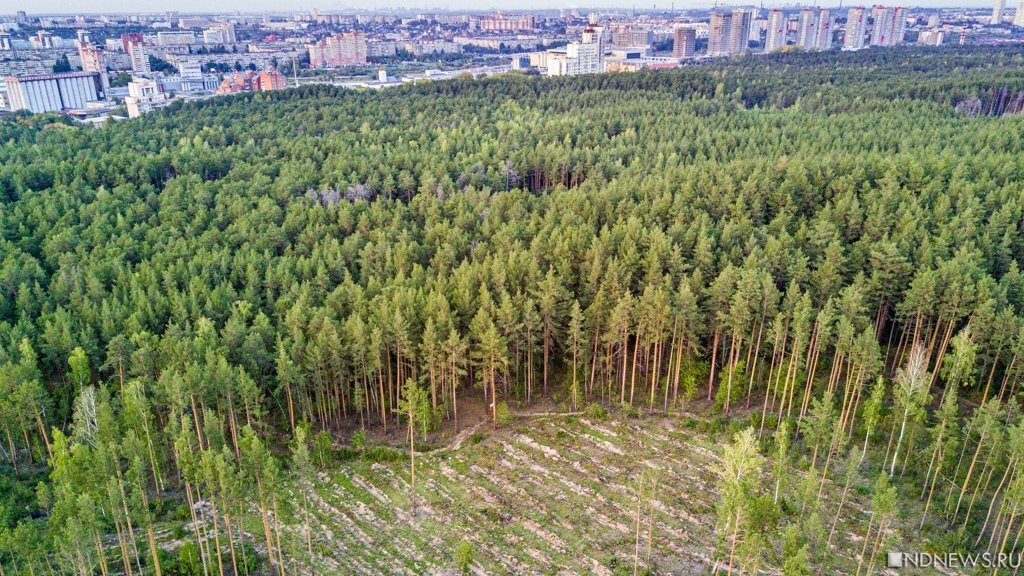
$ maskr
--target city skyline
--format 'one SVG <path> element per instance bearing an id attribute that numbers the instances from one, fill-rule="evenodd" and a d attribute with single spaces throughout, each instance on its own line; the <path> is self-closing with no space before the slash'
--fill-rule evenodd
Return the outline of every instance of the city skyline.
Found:
<path id="1" fill-rule="evenodd" d="M 352 10 L 371 11 L 377 10 L 462 11 L 482 12 L 495 10 L 612 9 L 643 12 L 655 10 L 702 10 L 750 6 L 741 2 L 719 3 L 702 1 L 651 3 L 622 5 L 621 0 L 593 0 L 583 3 L 569 1 L 554 4 L 540 0 L 511 0 L 486 6 L 466 0 L 451 1 L 439 4 L 434 0 L 399 0 L 392 2 L 377 2 L 373 0 L 347 0 L 343 2 L 298 2 L 284 6 L 271 0 L 230 0 L 217 4 L 217 10 L 211 10 L 209 3 L 201 0 L 177 0 L 170 4 L 156 0 L 144 0 L 129 3 L 122 0 L 101 1 L 81 0 L 41 0 L 30 5 L 2 0 L 0 4 L 0 15 L 12 15 L 20 9 L 36 15 L 101 14 L 113 13 L 122 14 L 156 13 L 172 11 L 209 14 L 239 11 L 245 13 L 271 12 L 278 13 L 307 11 L 315 8 L 323 12 Z M 887 2 L 863 3 L 867 7 L 876 4 L 913 8 L 968 8 L 973 9 L 992 8 L 993 2 L 981 0 L 918 0 L 911 3 Z M 764 8 L 797 8 L 813 5 L 823 8 L 835 8 L 858 5 L 850 2 L 837 2 L 831 3 L 764 2 Z"/>

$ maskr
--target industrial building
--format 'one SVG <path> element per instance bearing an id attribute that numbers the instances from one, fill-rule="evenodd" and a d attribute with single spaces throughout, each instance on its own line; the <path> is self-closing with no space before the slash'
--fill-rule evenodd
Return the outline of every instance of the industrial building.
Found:
<path id="1" fill-rule="evenodd" d="M 84 108 L 88 102 L 99 101 L 101 92 L 100 75 L 95 72 L 70 73 L 9 77 L 4 78 L 8 94 L 8 109 L 12 111 L 28 110 L 34 113 L 55 112 L 71 109 Z"/>

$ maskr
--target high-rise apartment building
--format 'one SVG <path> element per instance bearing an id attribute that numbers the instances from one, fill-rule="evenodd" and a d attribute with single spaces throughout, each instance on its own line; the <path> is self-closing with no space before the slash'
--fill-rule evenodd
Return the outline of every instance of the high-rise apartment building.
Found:
<path id="1" fill-rule="evenodd" d="M 786 45 L 786 40 L 788 23 L 788 19 L 785 13 L 776 9 L 769 14 L 765 44 L 765 52 L 773 52 L 779 50 Z"/>
<path id="2" fill-rule="evenodd" d="M 729 50 L 730 54 L 741 54 L 749 51 L 749 42 L 751 25 L 753 14 L 747 10 L 735 10 L 732 15 L 732 20 L 729 41 Z"/>
<path id="3" fill-rule="evenodd" d="M 752 12 L 752 19 L 750 29 L 749 42 L 762 46 L 763 46 L 762 34 L 766 32 L 767 28 L 767 19 L 757 18 L 757 14 Z"/>
<path id="4" fill-rule="evenodd" d="M 564 53 L 549 53 L 547 61 L 547 75 L 552 76 L 574 75 L 602 72 L 604 68 L 604 43 L 603 38 L 604 28 L 592 25 L 584 30 L 580 41 L 573 42 L 566 46 Z"/>
<path id="5" fill-rule="evenodd" d="M 525 14 L 521 14 L 511 15 L 498 12 L 493 14 L 479 18 L 477 25 L 481 30 L 504 31 L 519 31 L 534 30 L 536 23 L 535 15 Z"/>
<path id="6" fill-rule="evenodd" d="M 1024 27 L 1024 0 L 1018 0 L 1014 17 L 1013 22 L 1013 26 Z"/>
<path id="7" fill-rule="evenodd" d="M 151 70 L 145 42 L 142 34 L 136 33 L 121 34 L 122 47 L 130 60 L 132 71 L 137 74 L 150 74 Z"/>
<path id="8" fill-rule="evenodd" d="M 45 30 L 38 30 L 36 37 L 30 38 L 30 42 L 38 49 L 51 49 L 60 47 L 61 43 L 61 38 Z"/>
<path id="9" fill-rule="evenodd" d="M 352 31 L 345 34 L 328 39 L 328 58 L 338 66 L 365 65 L 367 61 L 367 52 L 366 39 L 364 33 L 360 31 Z"/>
<path id="10" fill-rule="evenodd" d="M 870 46 L 888 46 L 890 40 L 889 36 L 892 28 L 893 13 L 891 8 L 880 6 L 874 6 L 871 13 L 873 19 L 870 42 Z"/>
<path id="11" fill-rule="evenodd" d="M 12 36 L 8 33 L 0 33 L 0 51 L 9 51 L 13 50 Z"/>
<path id="12" fill-rule="evenodd" d="M 126 33 L 121 35 L 121 43 L 123 50 L 127 53 L 129 50 L 129 43 L 144 43 L 144 39 L 142 34 L 138 33 Z"/>
<path id="13" fill-rule="evenodd" d="M 851 8 L 848 12 L 843 47 L 844 50 L 858 50 L 863 49 L 866 31 L 867 21 L 867 16 L 864 8 Z"/>
<path id="14" fill-rule="evenodd" d="M 902 44 L 906 35 L 907 13 L 907 9 L 900 7 L 895 7 L 894 12 L 892 30 L 890 34 L 890 46 L 894 46 Z"/>
<path id="15" fill-rule="evenodd" d="M 834 25 L 834 21 L 829 10 L 825 9 L 819 9 L 815 16 L 815 35 L 812 47 L 809 49 L 822 50 L 830 50 L 832 47 L 832 40 Z"/>
<path id="16" fill-rule="evenodd" d="M 322 41 L 316 43 L 307 45 L 307 49 L 309 54 L 310 66 L 312 68 L 326 67 L 326 42 Z"/>
<path id="17" fill-rule="evenodd" d="M 1005 0 L 995 0 L 992 14 L 991 19 L 991 25 L 999 25 L 1002 21 L 1002 16 L 1005 6 Z"/>
<path id="18" fill-rule="evenodd" d="M 157 46 L 182 46 L 196 44 L 195 34 L 191 31 L 159 31 L 156 36 L 156 42 Z"/>
<path id="19" fill-rule="evenodd" d="M 797 45 L 808 50 L 829 50 L 832 46 L 832 35 L 834 26 L 830 11 L 826 9 L 806 9 L 801 10 L 798 25 Z"/>
<path id="20" fill-rule="evenodd" d="M 696 38 L 696 29 L 689 27 L 677 27 L 674 31 L 673 57 L 680 59 L 689 59 L 694 58 L 695 54 Z"/>
<path id="21" fill-rule="evenodd" d="M 711 19 L 708 52 L 708 56 L 725 56 L 746 53 L 749 48 L 749 40 L 752 15 L 748 10 L 735 10 L 731 12 L 712 12 Z"/>
<path id="22" fill-rule="evenodd" d="M 357 65 L 365 65 L 367 61 L 367 43 L 364 33 L 360 31 L 351 31 L 346 33 L 333 36 L 319 42 L 307 46 L 310 57 L 310 66 L 314 68 L 323 67 L 341 67 Z"/>
<path id="23" fill-rule="evenodd" d="M 876 6 L 872 9 L 873 26 L 871 36 L 871 46 L 894 46 L 903 42 L 906 29 L 906 9 L 898 7 L 891 8 Z"/>
<path id="24" fill-rule="evenodd" d="M 732 22 L 732 14 L 725 12 L 712 12 L 710 21 L 708 45 L 708 56 L 719 56 L 728 55 L 728 37 Z"/>
<path id="25" fill-rule="evenodd" d="M 233 23 L 225 23 L 209 28 L 203 32 L 203 42 L 206 44 L 232 44 L 236 43 L 235 27 Z"/>
<path id="26" fill-rule="evenodd" d="M 88 72 L 94 72 L 100 75 L 100 90 L 105 97 L 109 90 L 109 79 L 105 52 L 103 49 L 92 44 L 91 39 L 87 31 L 83 30 L 79 30 L 76 44 L 79 54 L 83 71 Z"/>
<path id="27" fill-rule="evenodd" d="M 652 30 L 632 27 L 626 27 L 612 31 L 612 43 L 617 46 L 628 47 L 650 47 L 654 39 L 654 34 Z"/>
<path id="28" fill-rule="evenodd" d="M 799 14 L 797 34 L 796 45 L 806 49 L 813 49 L 817 36 L 817 16 L 815 11 L 805 7 Z"/>
<path id="29" fill-rule="evenodd" d="M 271 66 L 262 70 L 258 76 L 257 83 L 260 91 L 272 91 L 287 89 L 287 79 L 278 71 L 276 67 Z"/>

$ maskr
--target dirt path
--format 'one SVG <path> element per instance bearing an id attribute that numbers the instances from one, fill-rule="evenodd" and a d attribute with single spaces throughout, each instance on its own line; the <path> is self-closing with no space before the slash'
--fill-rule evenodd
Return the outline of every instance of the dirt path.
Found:
<path id="1" fill-rule="evenodd" d="M 416 452 L 417 456 L 424 455 L 434 455 L 458 450 L 462 447 L 463 443 L 480 430 L 485 425 L 491 422 L 490 420 L 484 419 L 472 426 L 464 429 L 457 433 L 449 444 L 428 452 Z M 578 416 L 584 413 L 578 411 L 576 412 L 554 412 L 514 413 L 513 415 L 517 420 L 527 418 L 537 418 L 567 416 Z"/>

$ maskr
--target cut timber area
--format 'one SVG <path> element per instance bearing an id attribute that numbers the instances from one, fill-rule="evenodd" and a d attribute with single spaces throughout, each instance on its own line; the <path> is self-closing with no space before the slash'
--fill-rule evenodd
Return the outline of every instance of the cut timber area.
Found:
<path id="1" fill-rule="evenodd" d="M 653 500 L 645 493 L 640 524 L 639 573 L 645 573 L 650 536 L 650 572 L 661 574 L 705 574 L 714 571 L 716 476 L 720 447 L 711 433 L 699 431 L 697 420 L 660 417 L 595 421 L 582 416 L 546 414 L 519 417 L 514 424 L 491 431 L 489 422 L 463 430 L 446 447 L 416 455 L 417 509 L 414 517 L 409 499 L 408 462 L 374 463 L 356 459 L 341 465 L 329 474 L 321 474 L 312 499 L 314 545 L 320 570 L 345 574 L 454 574 L 454 550 L 465 540 L 473 548 L 472 574 L 633 574 L 636 540 L 636 485 L 641 476 L 658 478 Z M 846 512 L 858 525 L 840 525 L 830 551 L 836 575 L 856 573 L 859 538 L 869 514 L 857 495 Z M 781 574 L 780 566 L 764 566 L 765 573 Z M 838 498 L 839 490 L 826 490 L 824 498 Z M 836 503 L 828 501 L 824 510 L 834 511 Z"/>

